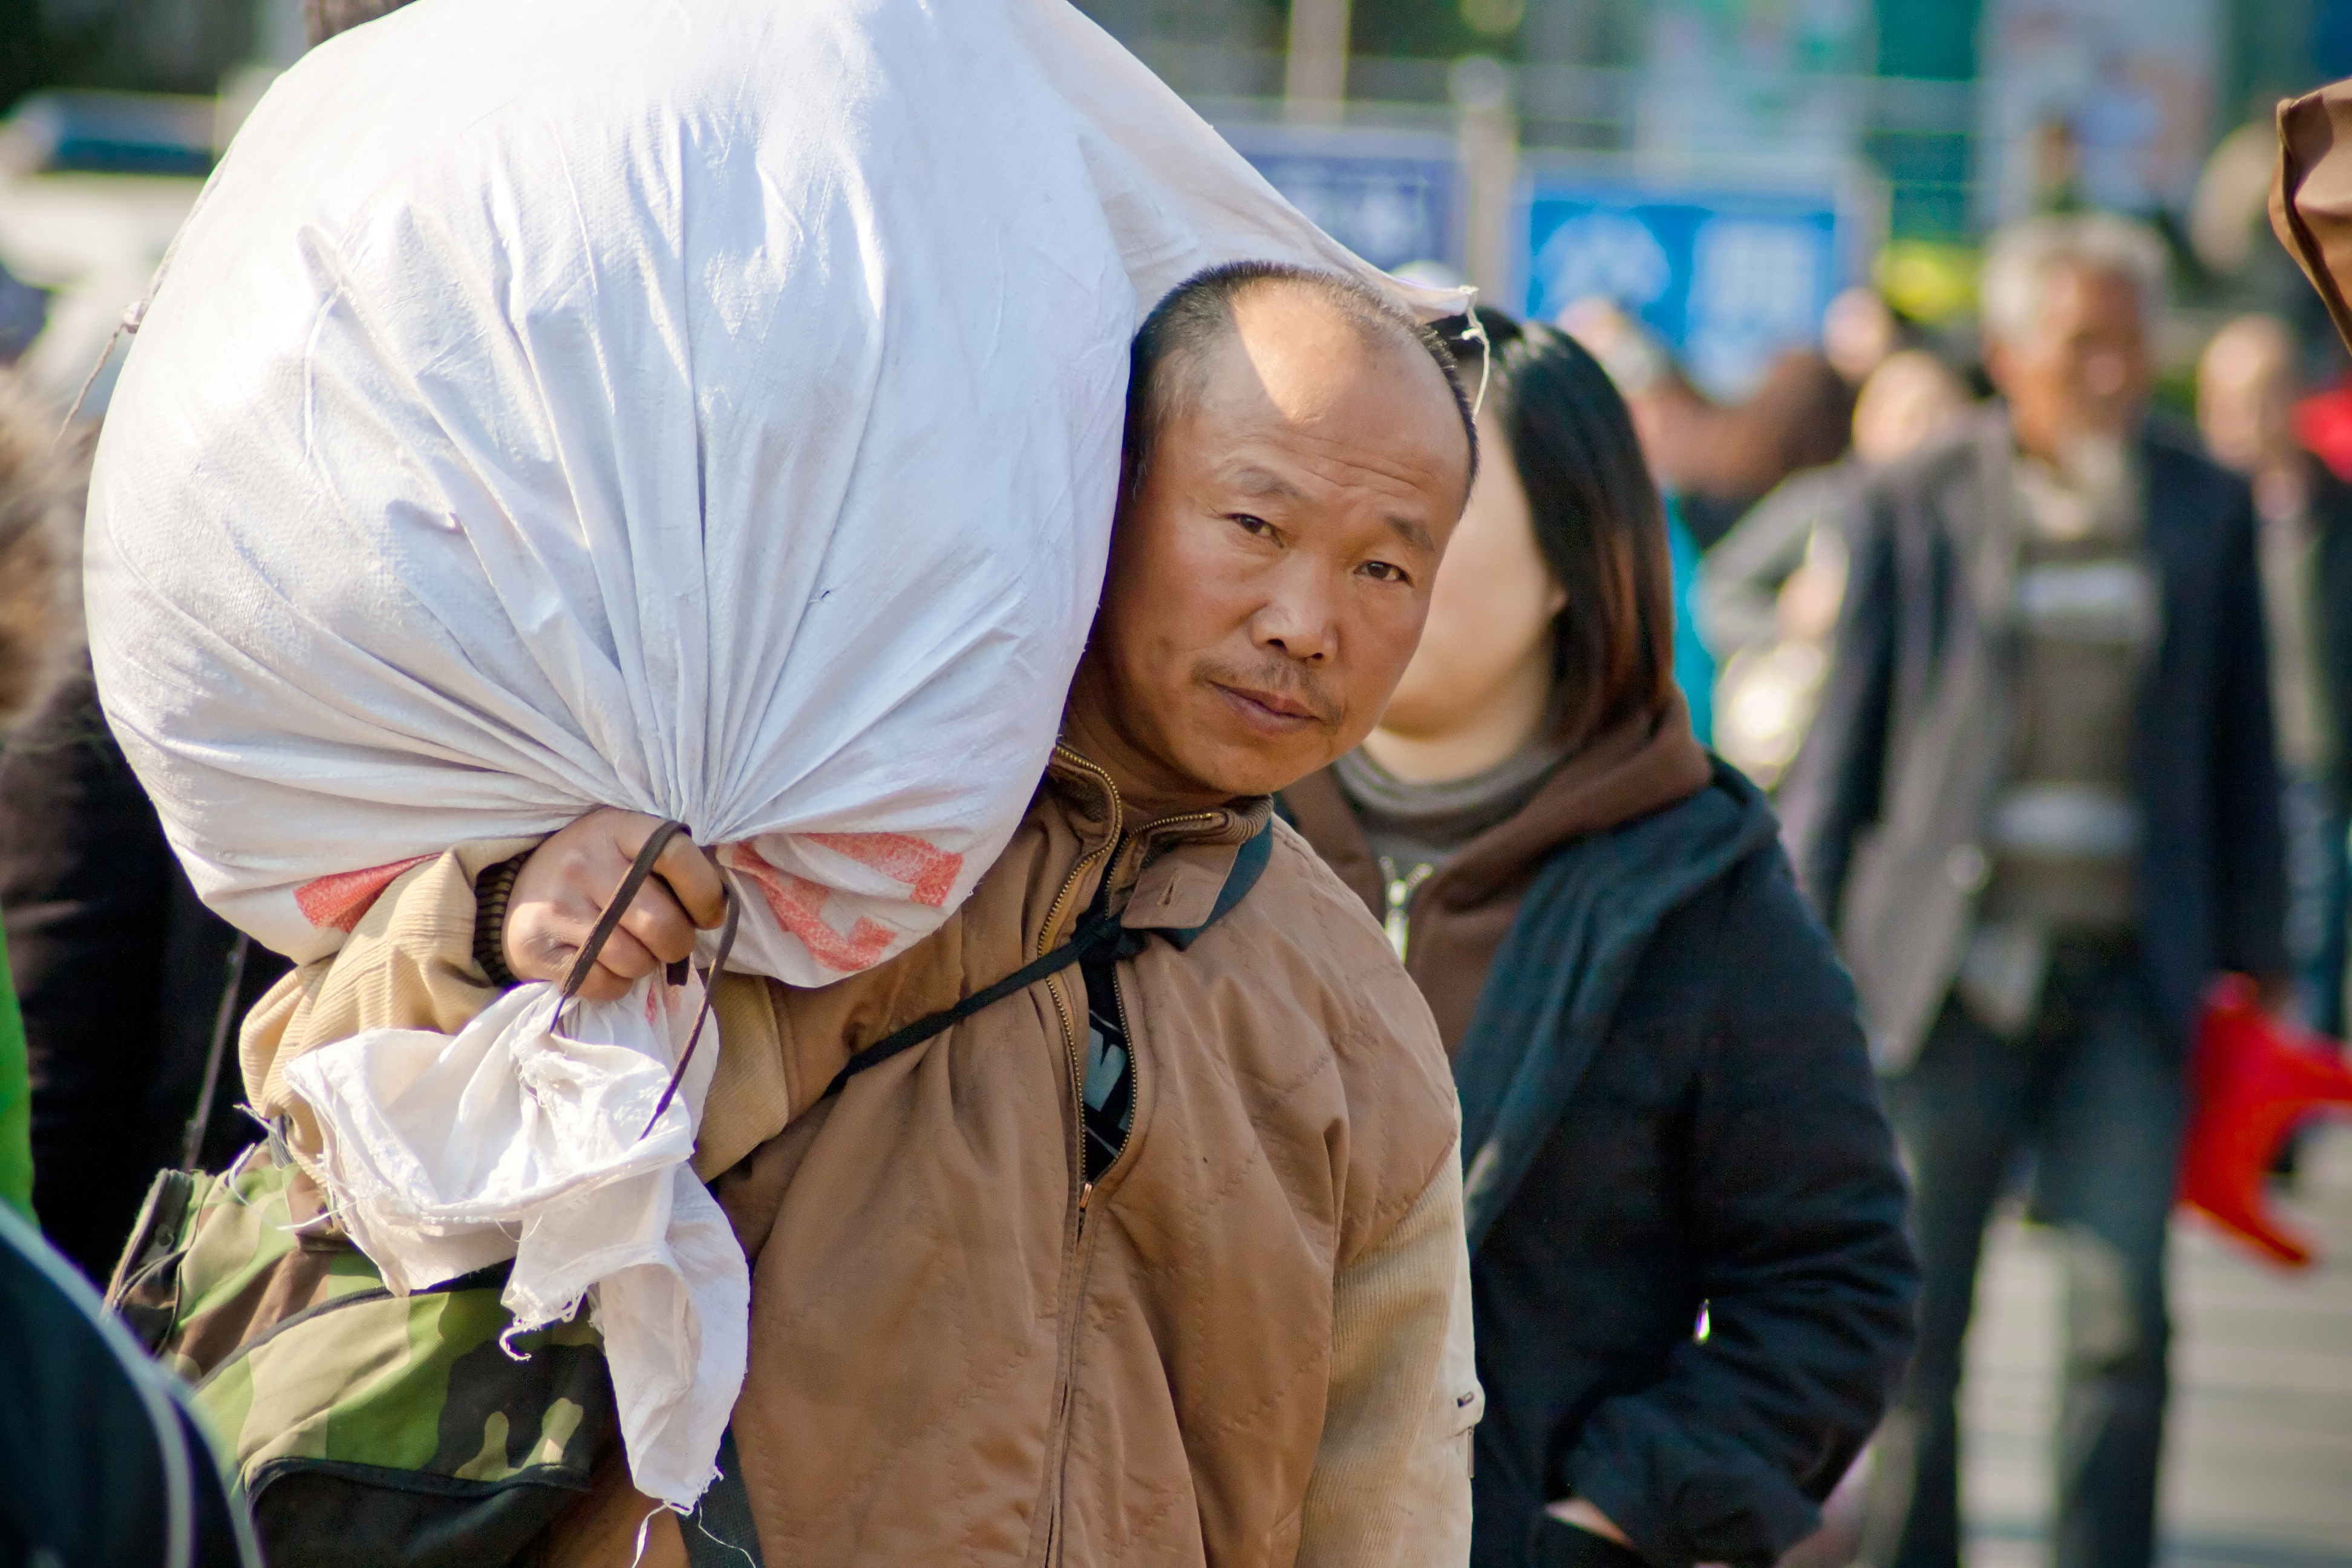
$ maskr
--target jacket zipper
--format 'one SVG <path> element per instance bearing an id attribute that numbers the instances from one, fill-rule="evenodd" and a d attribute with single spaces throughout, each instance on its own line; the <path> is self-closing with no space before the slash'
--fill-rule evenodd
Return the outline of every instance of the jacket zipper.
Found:
<path id="1" fill-rule="evenodd" d="M 1057 1369 L 1055 1405 L 1057 1437 L 1054 1458 L 1053 1484 L 1044 1548 L 1044 1563 L 1050 1565 L 1059 1561 L 1061 1544 L 1062 1471 L 1066 1462 L 1068 1424 L 1076 1342 L 1077 1303 L 1083 1292 L 1084 1261 L 1080 1245 L 1091 1185 L 1084 1178 L 1084 1068 L 1069 1004 L 1063 988 L 1063 974 L 1046 980 L 1063 1037 L 1072 1089 L 1074 1125 L 1076 1131 L 1073 1171 L 1079 1184 L 1074 1228 Z M 1087 872 L 1115 850 L 1120 839 L 1124 806 L 1116 785 L 1107 773 L 1082 755 L 1057 744 L 1055 752 L 1100 784 L 1109 798 L 1109 833 L 1102 846 L 1080 858 L 1057 894 L 1040 930 L 1034 956 L 1042 956 L 1053 942 L 1076 889 Z"/>
<path id="2" fill-rule="evenodd" d="M 1111 973 L 1113 998 L 1127 1048 L 1131 1106 L 1139 1110 L 1141 1089 L 1140 1053 L 1114 963 Z M 1061 1439 L 1056 1457 L 1057 1474 L 1066 1467 L 1068 1448 L 1068 1411 L 1074 1390 L 1075 1330 L 1071 1339 L 1070 1359 L 1064 1363 L 1058 1405 L 1061 1422 Z M 1081 1249 L 1076 1257 L 1068 1310 L 1076 1321 L 1081 1312 L 1088 1270 L 1088 1258 Z M 1048 1525 L 1046 1563 L 1059 1563 L 1061 1490 L 1057 1480 L 1054 1517 Z M 1076 1235 L 1082 1248 L 1088 1202 L 1096 1183 L 1082 1178 Z M 1104 1168 L 1105 1177 L 1122 1161 L 1133 1137 L 1134 1119 L 1132 1111 L 1114 1157 Z M 1081 1121 L 1079 1160 L 1085 1160 L 1085 1136 Z"/>
<path id="3" fill-rule="evenodd" d="M 1406 958 L 1413 896 L 1434 870 L 1433 865 L 1422 862 L 1401 875 L 1392 858 L 1382 855 L 1378 861 L 1385 895 L 1384 931 L 1401 962 Z"/>
<path id="4" fill-rule="evenodd" d="M 1115 784 L 1104 771 L 1078 753 L 1057 744 L 1055 752 L 1098 781 L 1111 798 L 1110 834 L 1104 847 L 1081 858 L 1057 894 L 1040 933 L 1034 956 L 1042 956 L 1052 940 L 1078 881 L 1104 853 L 1117 849 L 1122 838 L 1124 804 Z M 1083 1232 L 1094 1184 L 1084 1177 L 1084 1065 L 1072 1014 L 1057 982 L 1049 982 L 1063 1035 L 1070 1071 L 1075 1123 L 1080 1130 L 1076 1151 L 1079 1190 L 1077 1204 L 1079 1234 Z M 1156 832 L 1217 820 L 1220 814 L 1210 810 L 1174 816 L 1149 825 Z M 1133 1036 L 1122 996 L 1114 983 L 1114 995 L 1123 1028 L 1129 1030 L 1130 1062 L 1133 1058 Z M 1107 877 L 1118 870 L 1116 863 L 1105 870 Z"/>
<path id="5" fill-rule="evenodd" d="M 1044 1561 L 1048 1564 L 1058 1563 L 1061 1546 L 1061 1470 L 1066 1466 L 1069 1409 L 1073 1389 L 1077 1320 L 1085 1290 L 1087 1262 L 1083 1247 L 1087 1214 L 1095 1184 L 1085 1177 L 1085 1067 L 1070 1003 L 1063 989 L 1064 975 L 1046 980 L 1062 1032 L 1069 1072 L 1076 1140 L 1072 1148 L 1073 1172 L 1078 1185 L 1065 1321 L 1071 1325 L 1060 1353 L 1055 1405 L 1059 1433 L 1055 1459 L 1055 1483 L 1044 1542 Z M 1055 754 L 1101 784 L 1110 802 L 1108 837 L 1101 847 L 1079 858 L 1049 908 L 1032 957 L 1044 955 L 1068 911 L 1074 892 L 1088 871 L 1120 847 L 1124 835 L 1124 802 L 1110 775 L 1081 754 L 1057 742 Z M 1140 1106 L 1140 1065 L 1136 1036 L 1114 964 L 1113 999 L 1128 1043 L 1132 1103 Z M 1153 833 L 1218 821 L 1221 812 L 1206 811 L 1181 815 L 1147 825 Z M 1123 1158 L 1133 1136 L 1132 1119 L 1107 1173 Z M 1116 858 L 1105 869 L 1106 879 L 1120 870 Z"/>
<path id="6" fill-rule="evenodd" d="M 1125 1006 L 1123 992 L 1118 983 L 1115 964 L 1113 973 L 1114 1002 L 1126 1039 L 1131 1077 L 1139 1070 L 1137 1067 L 1136 1037 Z M 1171 817 L 1148 825 L 1151 831 L 1159 833 L 1196 824 L 1214 823 L 1221 815 L 1216 812 L 1197 812 Z M 1083 1179 L 1085 1143 L 1082 1131 L 1079 1146 L 1081 1184 L 1078 1206 L 1079 1232 L 1082 1237 L 1094 1183 Z M 1072 1043 L 1074 1082 L 1079 1100 L 1078 1113 L 1083 1130 L 1083 1065 Z M 1132 1121 L 1123 1135 L 1118 1152 L 1105 1169 L 1106 1174 L 1123 1154 L 1132 1132 Z M 1115 860 L 1104 872 L 1107 878 L 1117 874 L 1120 868 Z M 1118 799 L 1114 786 L 1113 794 L 1115 804 Z M 1119 820 L 1115 811 L 1114 824 Z"/>
<path id="7" fill-rule="evenodd" d="M 1055 898 L 1039 934 L 1034 956 L 1042 956 L 1054 936 L 1076 886 L 1095 863 L 1118 847 L 1123 826 L 1123 803 L 1114 781 L 1104 771 L 1076 752 L 1057 745 L 1056 752 L 1091 774 L 1107 791 L 1110 803 L 1108 836 L 1101 848 L 1081 858 Z M 1084 1063 L 1070 1007 L 1059 984 L 1049 983 L 1063 1035 L 1070 1077 L 1075 1126 L 1078 1131 L 1076 1157 L 1079 1188 L 1077 1202 L 1078 1234 L 1082 1237 L 1092 1184 L 1084 1176 Z"/>
<path id="8" fill-rule="evenodd" d="M 1083 1241 L 1094 1183 L 1085 1178 L 1084 1059 L 1077 1041 L 1074 1017 L 1062 986 L 1063 975 L 1046 981 L 1062 1030 L 1069 1071 L 1076 1140 L 1072 1152 L 1078 1185 L 1069 1294 L 1065 1305 L 1065 1321 L 1070 1324 L 1058 1367 L 1055 1405 L 1059 1436 L 1054 1458 L 1055 1479 L 1045 1542 L 1045 1563 L 1058 1563 L 1061 1545 L 1062 1471 L 1066 1465 L 1069 1408 L 1073 1389 L 1077 1323 L 1087 1275 Z M 1124 803 L 1109 775 L 1081 754 L 1057 743 L 1055 753 L 1098 782 L 1110 798 L 1109 835 L 1102 847 L 1080 858 L 1050 907 L 1033 956 L 1041 956 L 1052 942 L 1077 884 L 1103 857 L 1117 850 L 1122 840 Z M 1140 1080 L 1136 1039 L 1114 968 L 1114 1000 L 1128 1043 L 1133 1092 L 1139 1106 Z M 1156 830 L 1217 820 L 1218 812 L 1202 812 L 1173 817 L 1150 825 Z M 1131 1121 L 1112 1164 L 1122 1157 L 1133 1136 Z M 1106 878 L 1118 869 L 1115 863 L 1105 869 Z"/>

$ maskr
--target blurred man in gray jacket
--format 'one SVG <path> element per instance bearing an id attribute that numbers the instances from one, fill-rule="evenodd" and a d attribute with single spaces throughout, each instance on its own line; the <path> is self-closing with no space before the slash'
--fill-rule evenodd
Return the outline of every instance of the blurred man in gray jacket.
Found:
<path id="1" fill-rule="evenodd" d="M 1957 1391 L 1982 1227 L 2021 1147 L 2036 1150 L 2036 1210 L 2063 1229 L 2068 1276 L 2068 1348 L 2059 1459 L 2058 1568 L 2139 1568 L 2151 1561 L 2166 1375 L 2165 1237 L 2185 1115 L 2183 1070 L 2200 996 L 2216 971 L 2247 971 L 2283 994 L 2283 850 L 2252 507 L 2246 485 L 2146 421 L 2150 319 L 2163 289 L 2163 255 L 2150 235 L 2113 216 L 2077 216 L 2032 221 L 1997 237 L 1983 276 L 1988 367 L 2006 401 L 1958 438 L 1924 451 L 1867 486 L 1851 526 L 1853 562 L 1835 672 L 1786 790 L 1787 830 L 1800 874 L 1852 966 L 1916 1184 L 1916 1232 L 1926 1268 L 1920 1345 L 1903 1402 L 1882 1440 L 1874 1561 L 1947 1568 L 1958 1562 Z"/>

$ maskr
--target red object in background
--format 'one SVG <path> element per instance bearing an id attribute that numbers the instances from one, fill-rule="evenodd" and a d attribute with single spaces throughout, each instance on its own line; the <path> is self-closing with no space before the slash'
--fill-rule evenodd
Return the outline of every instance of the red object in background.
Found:
<path id="1" fill-rule="evenodd" d="M 2179 1197 L 2284 1266 L 2301 1268 L 2313 1259 L 2309 1247 L 2273 1220 L 2263 1201 L 2268 1173 L 2278 1150 L 2294 1125 L 2328 1106 L 2352 1107 L 2352 1072 L 2341 1062 L 2336 1043 L 2262 1012 L 2250 980 L 2231 974 L 2214 986 L 2200 1023 L 2191 1071 L 2194 1113 L 2184 1144 Z"/>
<path id="2" fill-rule="evenodd" d="M 2304 399 L 2295 405 L 2293 415 L 2294 435 L 2298 443 L 2317 457 L 2340 479 L 2352 482 L 2352 384 L 2345 384 Z"/>

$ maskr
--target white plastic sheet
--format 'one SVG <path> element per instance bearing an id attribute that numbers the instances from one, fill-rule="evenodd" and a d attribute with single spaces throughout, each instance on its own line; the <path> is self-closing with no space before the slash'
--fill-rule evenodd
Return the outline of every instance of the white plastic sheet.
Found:
<path id="1" fill-rule="evenodd" d="M 1003 845 L 1041 771 L 1098 589 L 1114 495 L 1128 342 L 1145 309 L 1199 267 L 1248 256 L 1357 269 L 1129 55 L 1060 0 L 422 0 L 313 51 L 267 94 L 200 200 L 146 313 L 111 406 L 91 489 L 87 581 L 92 647 L 109 716 L 201 895 L 266 943 L 304 961 L 325 956 L 401 869 L 458 841 L 544 833 L 600 805 L 679 818 L 721 856 L 747 910 L 735 965 L 806 985 L 877 963 L 936 927 Z M 521 992 L 455 1041 L 378 1034 L 329 1048 L 293 1079 L 334 1131 L 329 1177 L 371 1253 L 410 1285 L 462 1270 L 500 1226 L 525 1237 L 508 1301 L 531 1313 L 598 1279 L 608 1333 L 624 1289 L 580 1263 L 555 1215 L 627 1210 L 643 1247 L 691 1127 L 620 1152 L 621 1114 L 668 1045 L 644 990 L 607 1020 L 614 1057 L 557 1042 Z M 740 1375 L 743 1261 L 730 1247 L 720 1281 L 656 1257 L 630 1265 L 683 1279 L 702 1334 L 688 1394 L 613 1349 L 638 1484 L 675 1502 L 698 1492 Z M 532 1123 L 504 1076 L 534 1062 L 576 1073 Z M 667 1227 L 673 1254 L 709 1201 L 675 1176 Z M 476 1093 L 452 1142 L 411 1110 Z M 534 1141 L 566 1115 L 602 1139 Z"/>

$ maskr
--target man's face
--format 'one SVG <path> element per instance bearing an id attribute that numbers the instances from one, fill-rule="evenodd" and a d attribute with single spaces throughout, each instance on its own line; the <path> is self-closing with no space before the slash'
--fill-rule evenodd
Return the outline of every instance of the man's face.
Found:
<path id="1" fill-rule="evenodd" d="M 2291 458 L 2296 449 L 2293 427 L 2295 371 L 2292 343 L 2283 332 L 2265 329 L 2258 324 L 2236 323 L 2218 333 L 2200 360 L 2198 380 L 2198 422 L 2212 456 L 2226 466 L 2248 474 Z"/>
<path id="2" fill-rule="evenodd" d="M 1355 746 L 1375 723 L 1418 641 L 1441 552 L 1462 510 L 1468 480 L 1469 445 L 1444 376 L 1416 347 L 1377 341 L 1308 290 L 1269 284 L 1236 300 L 1234 331 L 1195 365 L 1168 364 L 1162 373 L 1198 379 L 1198 395 L 1179 405 L 1161 431 L 1142 484 L 1121 506 L 1101 608 L 1070 700 L 1071 737 L 1113 772 L 1142 812 L 1178 809 L 1279 789 Z"/>
<path id="3" fill-rule="evenodd" d="M 2040 314 L 2023 342 L 1990 343 L 1986 368 L 2009 401 L 2017 438 L 2026 449 L 2051 460 L 2060 460 L 2078 443 L 2120 437 L 2137 425 L 2152 380 L 2139 289 L 2129 277 L 2081 266 L 2062 265 L 2049 277 Z"/>

